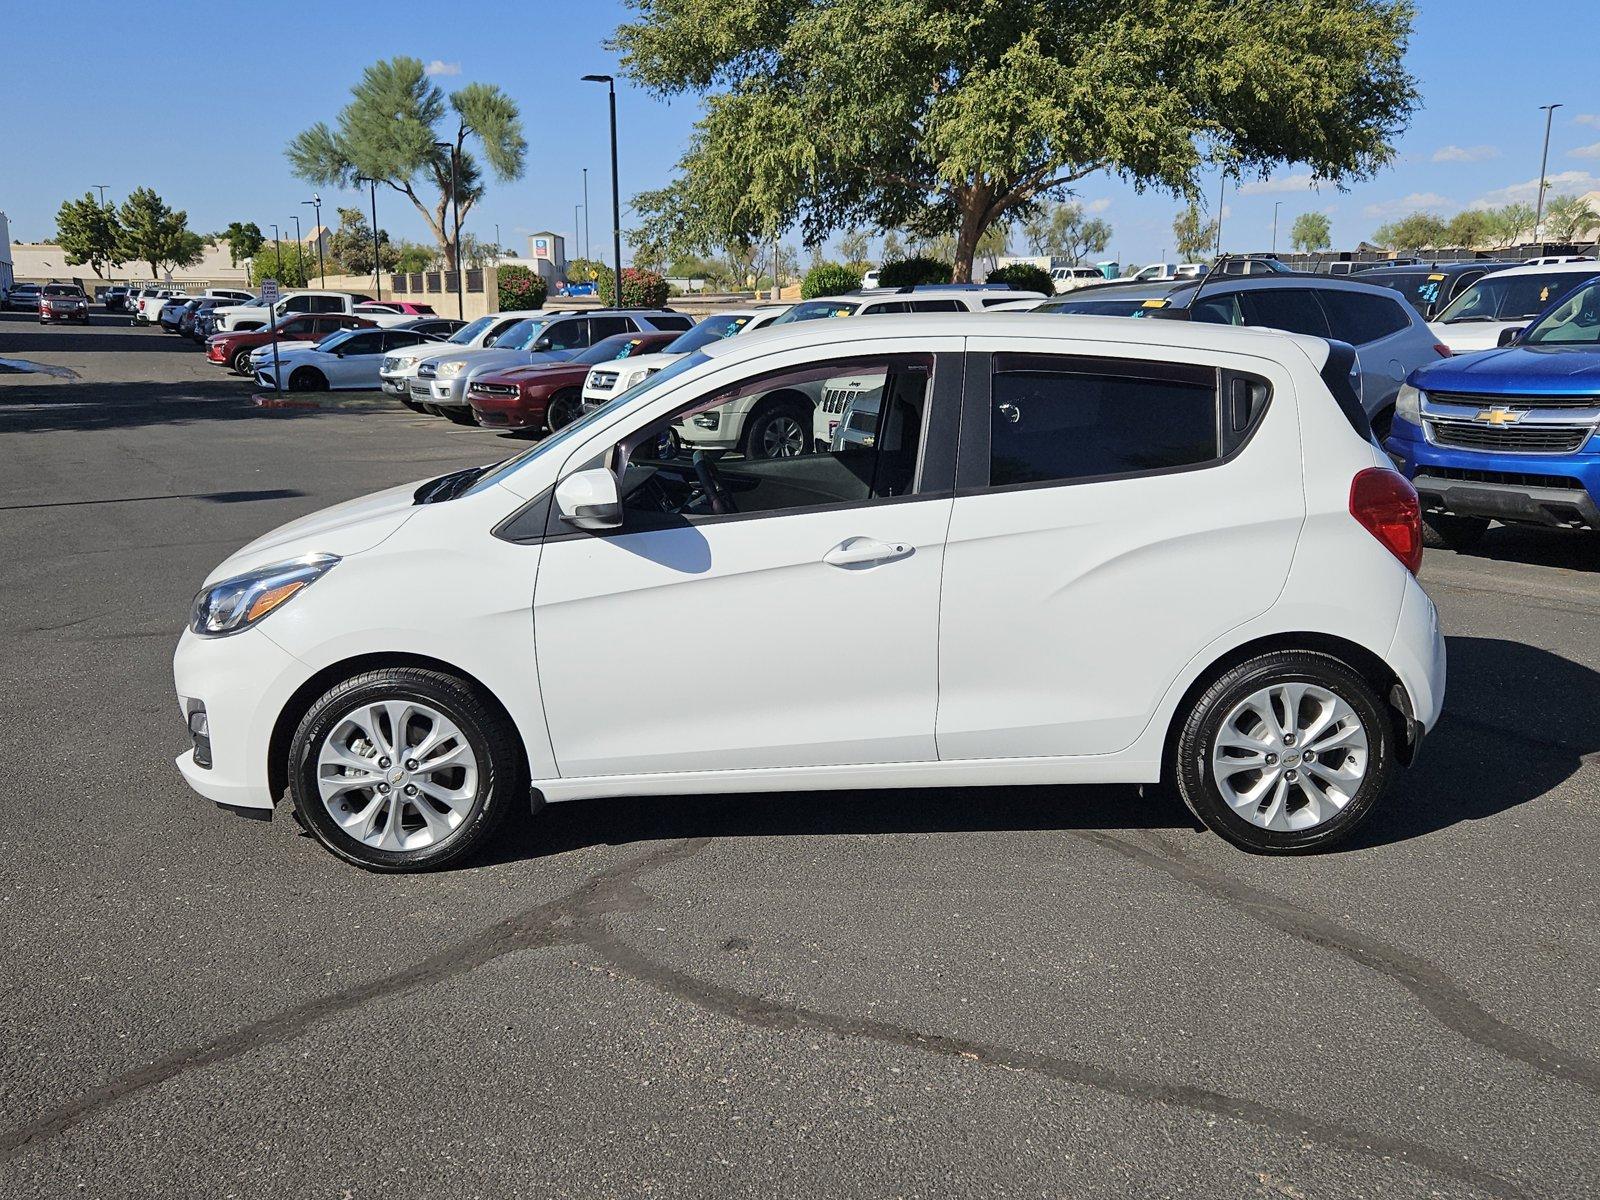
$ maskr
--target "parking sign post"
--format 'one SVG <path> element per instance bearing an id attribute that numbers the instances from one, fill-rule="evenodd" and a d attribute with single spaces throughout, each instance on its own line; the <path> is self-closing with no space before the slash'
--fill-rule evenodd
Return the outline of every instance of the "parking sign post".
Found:
<path id="1" fill-rule="evenodd" d="M 275 306 L 279 299 L 279 287 L 276 279 L 269 278 L 262 281 L 260 299 L 269 308 L 269 314 L 273 313 Z M 274 334 L 271 341 L 274 372 L 274 382 L 275 392 L 281 396 L 282 384 L 279 357 L 278 337 Z M 277 318 L 274 314 L 267 327 L 270 332 Z"/>

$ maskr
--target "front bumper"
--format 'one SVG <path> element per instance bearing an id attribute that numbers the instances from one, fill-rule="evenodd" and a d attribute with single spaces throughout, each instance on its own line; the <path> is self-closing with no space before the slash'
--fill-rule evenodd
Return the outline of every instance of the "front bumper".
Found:
<path id="1" fill-rule="evenodd" d="M 268 777 L 268 751 L 273 726 L 287 701 L 310 674 L 303 664 L 256 628 L 228 637 L 202 638 L 185 629 L 174 655 L 174 679 L 182 718 L 187 722 L 196 703 L 204 706 L 207 718 L 211 765 L 208 769 L 197 762 L 192 748 L 176 759 L 182 778 L 203 797 L 230 808 L 271 811 L 273 803 Z"/>
<path id="2" fill-rule="evenodd" d="M 1598 437 L 1577 453 L 1555 455 L 1474 451 L 1429 443 L 1418 426 L 1397 419 L 1385 447 L 1391 459 L 1418 490 L 1424 513 L 1482 517 L 1508 522 L 1600 531 L 1600 449 L 1595 448 Z"/>
<path id="3" fill-rule="evenodd" d="M 464 374 L 447 379 L 413 377 L 409 381 L 409 392 L 411 399 L 423 403 L 453 407 L 470 407 L 466 395 L 467 380 Z"/>
<path id="4" fill-rule="evenodd" d="M 410 393 L 409 382 L 409 376 L 390 376 L 380 375 L 380 385 L 383 392 L 390 395 L 402 397 L 409 397 Z"/>

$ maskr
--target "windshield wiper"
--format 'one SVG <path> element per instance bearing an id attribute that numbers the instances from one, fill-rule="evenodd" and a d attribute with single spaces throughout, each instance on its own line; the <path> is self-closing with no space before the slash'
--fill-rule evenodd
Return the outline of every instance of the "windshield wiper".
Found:
<path id="1" fill-rule="evenodd" d="M 480 478 L 498 464 L 487 464 L 480 467 L 469 468 L 441 476 L 423 483 L 414 494 L 414 504 L 425 504 L 451 500 L 464 493 Z"/>

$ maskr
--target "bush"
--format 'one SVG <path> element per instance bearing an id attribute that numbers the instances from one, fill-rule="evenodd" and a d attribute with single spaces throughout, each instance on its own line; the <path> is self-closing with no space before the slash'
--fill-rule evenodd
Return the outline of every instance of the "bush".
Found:
<path id="1" fill-rule="evenodd" d="M 547 284 L 538 273 L 522 265 L 511 264 L 498 267 L 498 311 L 534 310 L 541 308 L 547 296 Z"/>
<path id="2" fill-rule="evenodd" d="M 629 267 L 622 270 L 622 307 L 633 308 L 660 308 L 668 301 L 670 288 L 664 277 L 653 271 Z M 597 281 L 602 304 L 608 307 L 617 307 L 614 284 L 614 272 L 608 268 L 602 268 Z"/>
<path id="3" fill-rule="evenodd" d="M 1047 296 L 1053 295 L 1054 284 L 1049 272 L 1033 264 L 1023 263 L 1014 263 L 990 272 L 987 277 L 987 283 L 1006 283 L 1014 290 L 1039 292 Z"/>
<path id="4" fill-rule="evenodd" d="M 947 284 L 951 282 L 953 269 L 950 263 L 928 257 L 916 256 L 884 264 L 880 272 L 879 287 L 896 287 Z"/>
<path id="5" fill-rule="evenodd" d="M 841 264 L 825 261 L 810 269 L 803 278 L 801 289 L 802 299 L 809 299 L 836 295 L 860 289 L 862 278 L 860 274 Z"/>
<path id="6" fill-rule="evenodd" d="M 316 254 L 314 248 L 303 247 L 290 243 L 281 246 L 281 267 L 277 248 L 270 241 L 260 249 L 253 258 L 249 276 L 251 285 L 258 287 L 265 278 L 275 278 L 283 291 L 308 287 L 318 274 Z"/>

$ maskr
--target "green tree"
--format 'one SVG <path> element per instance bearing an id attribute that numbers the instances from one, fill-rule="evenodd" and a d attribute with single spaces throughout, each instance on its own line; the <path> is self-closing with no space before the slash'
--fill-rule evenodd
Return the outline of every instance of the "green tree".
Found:
<path id="1" fill-rule="evenodd" d="M 331 261 L 338 264 L 346 273 L 360 275 L 373 272 L 373 232 L 365 214 L 359 207 L 338 207 L 336 211 L 339 219 L 338 228 L 330 239 L 327 254 Z M 390 243 L 390 237 L 387 231 L 380 229 L 378 235 L 378 250 L 382 271 L 394 271 L 399 258 L 398 252 Z"/>
<path id="2" fill-rule="evenodd" d="M 1494 240 L 1494 221 L 1490 214 L 1484 210 L 1468 209 L 1460 212 L 1450 219 L 1446 226 L 1443 240 L 1446 244 L 1470 249 L 1489 244 Z"/>
<path id="3" fill-rule="evenodd" d="M 268 242 L 253 257 L 250 273 L 251 285 L 258 285 L 266 278 L 275 278 L 283 289 L 308 287 L 317 278 L 318 264 L 314 245 L 300 245 L 291 240 L 278 243 Z"/>
<path id="4" fill-rule="evenodd" d="M 1180 261 L 1193 261 L 1209 257 L 1214 250 L 1218 233 L 1218 221 L 1205 219 L 1204 211 L 1196 204 L 1191 203 L 1174 218 L 1172 225 L 1175 242 L 1175 253 Z"/>
<path id="5" fill-rule="evenodd" d="M 1583 198 L 1572 195 L 1558 195 L 1548 201 L 1545 217 L 1547 235 L 1555 240 L 1562 242 L 1575 242 L 1583 239 L 1600 221 L 1600 214 Z"/>
<path id="6" fill-rule="evenodd" d="M 227 241 L 229 249 L 230 265 L 237 266 L 242 260 L 254 258 L 265 241 L 262 231 L 255 222 L 231 222 L 220 236 Z"/>
<path id="7" fill-rule="evenodd" d="M 199 260 L 205 250 L 202 238 L 187 230 L 187 212 L 171 209 L 154 190 L 142 187 L 134 190 L 120 207 L 118 218 L 122 233 L 117 252 L 122 260 L 149 264 L 152 279 L 159 275 L 162 266 L 187 266 Z"/>
<path id="8" fill-rule="evenodd" d="M 1088 218 L 1078 203 L 1060 203 L 1039 206 L 1022 221 L 1023 236 L 1033 254 L 1068 257 L 1076 263 L 1091 255 L 1101 254 L 1109 244 L 1114 231 L 1108 223 L 1098 218 Z"/>
<path id="9" fill-rule="evenodd" d="M 985 230 L 1064 194 L 1073 181 L 1110 170 L 1133 184 L 1195 197 L 1201 167 L 1225 159 L 1235 173 L 1265 174 L 1285 162 L 1305 163 L 1316 179 L 1364 179 L 1393 159 L 1392 143 L 1417 105 L 1416 89 L 1402 62 L 1413 16 L 1410 0 L 1145 0 L 1133 5 L 1097 0 L 788 0 L 750 5 L 714 0 L 628 0 L 636 18 L 619 26 L 612 40 L 628 76 L 657 95 L 703 94 L 706 106 L 671 186 L 636 197 L 635 209 L 668 239 L 691 245 L 721 244 L 737 233 L 764 241 L 770 231 L 798 224 L 808 245 L 855 224 L 954 234 L 955 278 L 966 281 Z"/>
<path id="10" fill-rule="evenodd" d="M 313 185 L 353 187 L 358 177 L 377 179 L 407 197 L 426 221 L 439 246 L 447 270 L 455 268 L 455 241 L 464 218 L 484 193 L 483 169 L 469 144 L 475 144 L 495 178 L 503 182 L 522 177 L 527 148 L 516 103 L 495 86 L 473 82 L 448 96 L 428 78 L 421 60 L 403 56 L 370 65 L 352 91 L 353 101 L 340 112 L 333 127 L 320 121 L 294 138 L 285 150 L 294 174 Z M 452 156 L 457 163 L 453 191 Z"/>
<path id="11" fill-rule="evenodd" d="M 860 273 L 843 264 L 825 261 L 812 265 L 802 280 L 801 295 L 804 300 L 843 294 L 861 288 L 862 277 Z"/>
<path id="12" fill-rule="evenodd" d="M 842 236 L 839 242 L 840 252 L 846 262 L 854 264 L 863 263 L 870 263 L 870 240 L 865 230 L 853 227 Z"/>
<path id="13" fill-rule="evenodd" d="M 1516 244 L 1532 233 L 1535 220 L 1535 210 L 1530 204 L 1512 203 L 1490 212 L 1491 242 L 1503 246 Z"/>
<path id="14" fill-rule="evenodd" d="M 124 260 L 120 255 L 123 234 L 114 206 L 98 204 L 92 192 L 86 192 L 82 199 L 65 201 L 58 210 L 56 240 L 63 250 L 69 265 L 89 264 L 95 276 L 103 276 L 102 266 L 121 266 Z"/>
<path id="15" fill-rule="evenodd" d="M 891 229 L 884 234 L 880 255 L 880 264 L 898 260 L 905 257 L 906 251 L 897 232 Z"/>
<path id="16" fill-rule="evenodd" d="M 1321 251 L 1331 248 L 1331 221 L 1327 214 L 1319 212 L 1306 212 L 1297 216 L 1292 225 L 1290 233 L 1290 243 L 1296 250 L 1307 253 Z"/>
<path id="17" fill-rule="evenodd" d="M 1410 214 L 1394 222 L 1383 225 L 1373 232 L 1373 240 L 1378 244 L 1387 248 L 1400 251 L 1412 251 L 1440 246 L 1447 241 L 1447 227 L 1445 222 L 1435 214 L 1424 212 Z"/>

